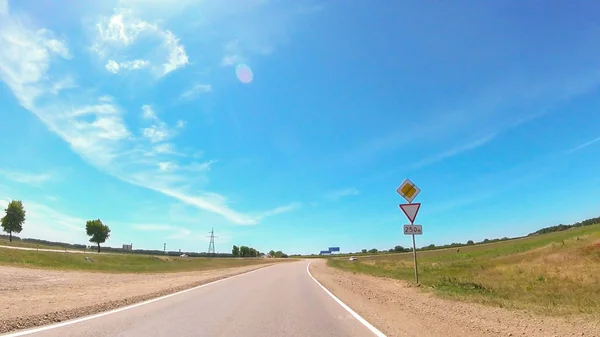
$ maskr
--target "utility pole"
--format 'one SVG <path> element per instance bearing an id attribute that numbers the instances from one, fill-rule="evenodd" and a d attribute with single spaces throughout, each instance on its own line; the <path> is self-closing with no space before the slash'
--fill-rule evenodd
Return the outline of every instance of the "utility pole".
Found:
<path id="1" fill-rule="evenodd" d="M 214 227 L 213 229 L 212 227 L 211 232 L 209 232 L 210 236 L 206 236 L 210 238 L 210 240 L 207 255 L 208 255 L 212 254 L 214 257 L 215 253 L 215 246 L 214 239 L 219 237 L 214 235 Z"/>
<path id="2" fill-rule="evenodd" d="M 166 254 L 166 243 L 164 243 L 164 249 L 163 247 L 164 251 L 164 254 Z"/>

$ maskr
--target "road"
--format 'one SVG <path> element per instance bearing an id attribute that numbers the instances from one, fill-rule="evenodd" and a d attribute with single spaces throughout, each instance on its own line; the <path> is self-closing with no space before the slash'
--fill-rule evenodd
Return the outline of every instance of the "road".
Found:
<path id="1" fill-rule="evenodd" d="M 361 322 L 362 318 L 351 311 L 348 311 L 314 281 L 307 271 L 308 260 L 288 263 L 278 264 L 202 286 L 188 291 L 131 307 L 42 328 L 4 335 L 8 337 L 27 336 L 35 337 L 106 336 L 125 337 L 192 336 L 196 337 L 207 336 L 214 337 L 237 336 L 253 337 L 276 336 L 312 337 L 325 336 L 353 337 L 384 336 Z"/>

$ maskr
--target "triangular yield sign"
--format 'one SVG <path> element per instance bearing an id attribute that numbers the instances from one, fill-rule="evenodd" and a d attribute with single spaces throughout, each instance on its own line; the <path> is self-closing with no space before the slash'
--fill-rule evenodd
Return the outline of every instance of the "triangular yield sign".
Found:
<path id="1" fill-rule="evenodd" d="M 404 213 L 412 224 L 416 218 L 418 212 L 420 207 L 421 203 L 411 203 L 409 204 L 400 204 L 399 206 Z"/>

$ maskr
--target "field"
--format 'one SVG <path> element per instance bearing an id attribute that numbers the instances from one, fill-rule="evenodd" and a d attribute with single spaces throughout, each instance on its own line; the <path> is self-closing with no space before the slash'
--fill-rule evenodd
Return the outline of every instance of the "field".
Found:
<path id="1" fill-rule="evenodd" d="M 514 309 L 528 309 L 542 314 L 561 315 L 585 313 L 598 315 L 600 311 L 600 225 L 592 225 L 554 233 L 495 243 L 461 247 L 457 249 L 418 252 L 419 280 L 423 288 L 444 297 L 461 300 L 481 303 Z M 412 253 L 402 253 L 359 257 L 359 261 L 350 261 L 346 258 L 330 258 L 328 265 L 349 271 L 413 281 L 414 275 Z"/>
<path id="2" fill-rule="evenodd" d="M 140 273 L 151 273 L 196 271 L 246 266 L 285 261 L 290 261 L 294 259 L 232 258 L 189 258 L 144 255 L 138 254 L 100 254 L 92 253 L 88 254 L 55 252 L 43 252 L 0 248 L 0 265 L 10 266 L 40 268 L 59 270 L 68 270 L 91 271 L 119 273 L 125 272 Z"/>
<path id="3" fill-rule="evenodd" d="M 66 248 L 56 245 L 47 245 L 34 243 L 20 240 L 13 240 L 11 243 L 8 239 L 0 238 L 0 246 L 7 246 L 18 247 L 29 248 L 48 249 L 59 250 L 63 250 Z"/>

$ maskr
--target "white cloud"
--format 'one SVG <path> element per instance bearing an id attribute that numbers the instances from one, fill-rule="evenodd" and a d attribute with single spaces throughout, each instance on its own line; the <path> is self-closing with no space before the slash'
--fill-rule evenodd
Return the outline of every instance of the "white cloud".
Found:
<path id="1" fill-rule="evenodd" d="M 142 108 L 142 115 L 144 119 L 157 119 L 157 115 L 156 114 L 150 105 L 143 105 Z"/>
<path id="2" fill-rule="evenodd" d="M 199 94 L 204 93 L 211 92 L 213 87 L 209 84 L 195 84 L 194 86 L 180 95 L 181 100 L 182 99 L 189 100 L 196 98 Z"/>
<path id="3" fill-rule="evenodd" d="M 592 140 L 577 146 L 567 151 L 566 152 L 566 153 L 570 153 L 581 150 L 582 149 L 594 144 L 594 143 L 599 142 L 600 142 L 600 137 L 599 137 Z"/>
<path id="4" fill-rule="evenodd" d="M 143 135 L 147 138 L 152 142 L 154 143 L 163 141 L 169 137 L 169 133 L 165 126 L 163 125 L 153 125 L 151 126 L 143 129 Z"/>
<path id="5" fill-rule="evenodd" d="M 184 120 L 178 120 L 176 124 L 177 128 L 181 128 L 186 127 L 184 126 L 188 123 Z"/>
<path id="6" fill-rule="evenodd" d="M 281 206 L 265 212 L 257 216 L 257 221 L 265 217 L 272 216 L 288 212 L 299 208 L 303 205 L 302 204 L 298 202 L 294 202 L 287 205 Z"/>
<path id="7" fill-rule="evenodd" d="M 51 93 L 56 95 L 60 93 L 64 90 L 76 88 L 77 86 L 73 78 L 69 76 L 66 76 L 66 77 L 60 80 L 53 82 L 51 86 L 50 91 Z"/>
<path id="8" fill-rule="evenodd" d="M 182 170 L 190 171 L 195 172 L 208 171 L 212 168 L 210 167 L 218 161 L 215 160 L 210 160 L 205 162 L 199 163 L 194 163 L 184 166 L 181 167 Z"/>
<path id="9" fill-rule="evenodd" d="M 109 60 L 105 66 L 106 70 L 114 74 L 118 73 L 120 69 L 120 65 L 116 62 L 113 60 Z"/>
<path id="10" fill-rule="evenodd" d="M 142 129 L 142 133 L 144 137 L 145 137 L 153 143 L 161 142 L 173 136 L 173 133 L 165 123 L 159 119 L 156 113 L 150 105 L 142 105 L 142 116 L 144 119 L 153 120 L 154 124 L 148 127 Z"/>
<path id="11" fill-rule="evenodd" d="M 120 67 L 124 69 L 131 70 L 136 70 L 148 67 L 150 62 L 146 60 L 136 59 L 137 60 L 127 61 L 120 63 Z"/>
<path id="12" fill-rule="evenodd" d="M 64 43 L 64 42 L 54 39 L 50 39 L 52 40 L 46 40 L 46 47 L 53 52 L 57 54 L 66 59 L 71 59 L 72 57 L 68 49 Z"/>
<path id="13" fill-rule="evenodd" d="M 158 162 L 159 170 L 164 172 L 168 172 L 176 170 L 178 166 L 172 162 Z"/>
<path id="14" fill-rule="evenodd" d="M 184 66 L 189 63 L 189 59 L 185 51 L 184 46 L 179 43 L 179 39 L 170 31 L 165 31 L 161 32 L 164 40 L 163 44 L 169 52 L 168 59 L 163 65 L 163 71 L 165 75 L 175 70 Z"/>
<path id="15" fill-rule="evenodd" d="M 106 67 L 110 72 L 117 73 L 121 69 L 133 70 L 146 68 L 154 64 L 154 69 L 160 77 L 189 64 L 189 58 L 181 42 L 171 31 L 160 28 L 157 24 L 150 23 L 139 18 L 129 9 L 118 9 L 111 17 L 102 17 L 96 25 L 96 34 L 92 49 L 103 59 L 110 58 Z M 123 56 L 125 51 L 134 46 L 143 45 L 151 50 L 142 55 L 142 58 L 118 63 L 111 58 Z"/>
<path id="16" fill-rule="evenodd" d="M 174 145 L 170 143 L 161 143 L 163 144 L 158 144 L 153 147 L 153 148 L 156 153 L 163 154 L 172 154 L 175 152 Z"/>
<path id="17" fill-rule="evenodd" d="M 66 44 L 55 44 L 53 33 L 47 30 L 37 30 L 18 18 L 5 13 L 0 15 L 0 77 L 11 90 L 22 106 L 37 116 L 48 129 L 60 137 L 83 159 L 92 166 L 125 182 L 153 190 L 181 201 L 189 205 L 218 214 L 236 224 L 255 224 L 265 217 L 285 212 L 296 208 L 291 206 L 278 207 L 262 213 L 245 214 L 234 210 L 229 206 L 226 198 L 216 193 L 200 192 L 208 179 L 198 171 L 207 172 L 213 162 L 193 163 L 182 166 L 175 172 L 160 172 L 157 168 L 159 162 L 167 162 L 165 156 L 171 156 L 175 146 L 162 142 L 173 136 L 165 124 L 157 119 L 139 135 L 133 135 L 124 118 L 125 111 L 114 98 L 97 92 L 95 88 L 79 88 L 70 92 L 68 99 L 57 93 L 56 79 L 66 79 L 65 67 L 54 67 L 55 60 L 71 55 L 65 53 Z M 118 55 L 126 47 L 140 41 L 142 37 L 162 41 L 161 47 L 157 54 L 163 56 L 158 63 L 154 53 L 148 59 L 151 64 L 160 64 L 160 75 L 183 65 L 188 60 L 185 51 L 173 34 L 154 25 L 136 18 L 129 13 L 117 13 L 112 17 L 100 22 L 97 27 L 95 50 L 106 60 L 124 59 Z M 136 55 L 133 59 L 147 59 Z M 87 72 L 79 76 L 88 76 Z"/>
<path id="18" fill-rule="evenodd" d="M 325 197 L 328 199 L 333 200 L 337 200 L 344 197 L 350 196 L 354 196 L 359 194 L 359 191 L 355 188 L 345 188 L 347 189 L 342 189 L 334 191 L 327 193 Z"/>
<path id="19" fill-rule="evenodd" d="M 108 71 L 114 74 L 118 73 L 122 70 L 137 70 L 145 68 L 150 65 L 149 61 L 145 60 L 135 59 L 137 60 L 127 61 L 119 63 L 113 60 L 109 60 L 105 66 Z"/>
<path id="20" fill-rule="evenodd" d="M 53 177 L 51 174 L 47 173 L 34 174 L 30 173 L 16 171 L 4 169 L 0 169 L 0 174 L 5 176 L 9 179 L 18 182 L 31 185 L 38 186 L 43 183 L 51 180 Z"/>

